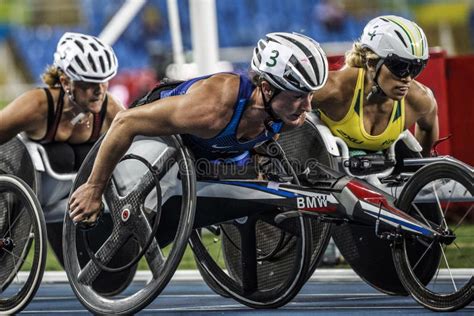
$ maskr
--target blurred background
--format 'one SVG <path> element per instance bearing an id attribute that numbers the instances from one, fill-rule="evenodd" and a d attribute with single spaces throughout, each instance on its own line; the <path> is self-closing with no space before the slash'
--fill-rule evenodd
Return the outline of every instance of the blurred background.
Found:
<path id="1" fill-rule="evenodd" d="M 330 58 L 332 69 L 336 69 L 341 62 L 343 54 L 359 36 L 368 20 L 383 14 L 395 14 L 414 20 L 425 30 L 432 53 L 429 66 L 419 79 L 435 91 L 443 118 L 441 137 L 456 133 L 457 120 L 474 119 L 474 106 L 466 94 L 470 89 L 465 78 L 474 78 L 474 0 L 228 0 L 0 0 L 0 107 L 31 87 L 41 85 L 40 76 L 46 66 L 52 63 L 54 50 L 60 36 L 67 31 L 77 31 L 99 36 L 113 46 L 119 61 L 119 73 L 111 83 L 111 91 L 127 105 L 148 90 L 161 78 L 168 77 L 183 79 L 201 74 L 222 71 L 244 71 L 248 69 L 253 47 L 257 40 L 269 32 L 281 31 L 302 33 L 310 36 L 320 42 Z M 461 145 L 465 140 L 472 141 L 474 133 L 462 131 L 462 138 L 443 144 L 442 151 L 453 154 L 451 148 L 461 146 L 461 158 L 474 164 L 472 149 Z M 468 99 L 463 109 L 454 111 L 454 107 Z M 464 92 L 459 96 L 455 96 L 459 91 Z"/>
<path id="2" fill-rule="evenodd" d="M 328 55 L 340 55 L 359 37 L 366 22 L 377 15 L 394 14 L 415 20 L 426 32 L 431 47 L 441 46 L 449 55 L 470 54 L 474 48 L 474 0 L 468 0 L 247 0 L 144 0 L 128 1 L 139 5 L 138 10 L 113 44 L 120 63 L 120 73 L 114 84 L 124 83 L 133 100 L 140 86 L 165 76 L 167 67 L 174 62 L 169 12 L 171 4 L 176 3 L 178 10 L 182 47 L 186 64 L 194 61 L 192 52 L 193 46 L 191 7 L 193 3 L 205 3 L 196 19 L 207 13 L 206 23 L 212 24 L 212 15 L 216 16 L 218 59 L 230 62 L 235 69 L 247 69 L 253 45 L 266 33 L 276 31 L 293 31 L 306 34 L 321 42 Z M 11 84 L 39 84 L 41 74 L 46 66 L 52 63 L 52 56 L 58 40 L 65 31 L 78 31 L 99 36 L 114 16 L 127 1 L 89 0 L 0 0 L 0 72 L 1 98 L 7 100 L 16 96 L 18 89 L 12 88 Z M 215 14 L 208 13 L 215 6 Z"/>

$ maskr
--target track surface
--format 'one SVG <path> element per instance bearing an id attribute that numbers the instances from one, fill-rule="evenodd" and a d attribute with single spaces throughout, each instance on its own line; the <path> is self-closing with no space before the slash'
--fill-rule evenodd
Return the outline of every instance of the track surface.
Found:
<path id="1" fill-rule="evenodd" d="M 159 297 L 138 315 L 145 315 L 159 314 L 202 315 L 216 314 L 221 315 L 313 315 L 374 315 L 387 314 L 410 315 L 441 315 L 423 308 L 409 297 L 389 296 L 379 292 L 367 285 L 351 272 L 338 270 L 318 271 L 319 277 L 314 277 L 305 285 L 300 293 L 288 304 L 280 309 L 270 310 L 253 310 L 231 299 L 224 298 L 213 293 L 196 273 L 186 273 L 175 276 Z M 91 315 L 78 301 L 70 287 L 63 277 L 51 277 L 47 275 L 34 299 L 30 304 L 21 314 L 46 315 Z M 474 315 L 474 302 L 463 309 L 449 315 Z M 132 283 L 130 290 L 135 290 L 143 284 L 143 280 L 138 279 Z"/>

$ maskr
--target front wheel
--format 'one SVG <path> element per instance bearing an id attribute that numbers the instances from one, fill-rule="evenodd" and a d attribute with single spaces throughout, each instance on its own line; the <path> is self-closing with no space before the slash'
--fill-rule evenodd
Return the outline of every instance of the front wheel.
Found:
<path id="1" fill-rule="evenodd" d="M 107 210 L 104 215 L 108 215 L 109 221 L 99 220 L 96 227 L 88 231 L 82 231 L 65 214 L 63 252 L 68 255 L 64 257 L 65 269 L 72 288 L 81 303 L 94 314 L 107 315 L 130 315 L 138 312 L 154 300 L 169 282 L 180 261 L 191 233 L 194 216 L 196 195 L 194 166 L 189 153 L 177 135 L 168 137 L 136 137 L 122 162 L 116 166 L 103 195 Z M 138 261 L 142 255 L 151 273 L 151 280 L 129 288 L 131 277 L 123 280 L 118 276 L 123 273 L 134 273 Z M 74 184 L 73 191 L 85 182 L 90 174 L 102 140 L 99 140 L 86 158 L 79 171 Z M 105 275 L 109 284 L 122 283 L 118 291 L 106 293 L 97 290 L 94 284 Z M 96 230 L 111 232 L 102 242 L 93 239 Z M 135 245 L 139 253 L 130 253 L 128 245 Z M 124 263 L 123 256 L 129 256 L 129 260 Z M 85 251 L 81 250 L 80 245 L 85 245 Z M 125 294 L 119 294 L 123 289 Z"/>
<path id="2" fill-rule="evenodd" d="M 437 311 L 452 311 L 462 308 L 474 300 L 474 278 L 472 273 L 474 266 L 474 253 L 472 249 L 474 244 L 473 175 L 471 170 L 453 163 L 445 162 L 438 162 L 426 166 L 421 169 L 409 180 L 401 193 L 398 202 L 398 207 L 435 230 L 454 235 L 455 239 L 450 245 L 437 240 L 428 242 L 408 235 L 401 241 L 393 245 L 393 257 L 395 266 L 401 282 L 414 299 L 427 308 Z M 427 266 L 434 266 L 434 270 L 429 272 L 429 278 L 425 279 L 421 277 Z M 427 264 L 425 258 L 430 258 Z M 438 259 L 434 263 L 433 258 Z"/>

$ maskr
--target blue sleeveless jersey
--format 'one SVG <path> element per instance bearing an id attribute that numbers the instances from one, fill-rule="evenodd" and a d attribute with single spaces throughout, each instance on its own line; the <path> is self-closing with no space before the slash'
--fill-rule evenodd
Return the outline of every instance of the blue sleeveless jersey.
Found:
<path id="1" fill-rule="evenodd" d="M 271 131 L 265 130 L 255 138 L 241 143 L 236 136 L 238 127 L 244 111 L 251 95 L 255 87 L 249 78 L 239 75 L 240 81 L 239 91 L 236 104 L 234 106 L 234 112 L 230 121 L 224 129 L 219 134 L 212 138 L 206 139 L 190 135 L 182 135 L 183 140 L 188 147 L 192 150 L 196 158 L 204 158 L 212 160 L 219 159 L 225 159 L 226 162 L 231 161 L 241 161 L 249 156 L 249 150 L 272 138 L 281 130 L 283 123 L 275 123 L 271 124 Z M 210 77 L 210 75 L 192 79 L 184 82 L 172 90 L 164 91 L 160 94 L 160 98 L 185 94 L 191 85 L 200 80 L 205 79 Z"/>

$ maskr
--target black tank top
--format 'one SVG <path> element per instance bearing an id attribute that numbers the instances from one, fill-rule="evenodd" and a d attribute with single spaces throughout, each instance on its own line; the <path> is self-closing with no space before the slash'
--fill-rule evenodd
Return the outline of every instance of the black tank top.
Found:
<path id="1" fill-rule="evenodd" d="M 50 143 L 54 141 L 61 118 L 64 105 L 64 91 L 61 87 L 56 109 L 54 112 L 54 100 L 52 95 L 48 88 L 43 88 L 46 94 L 48 103 L 48 109 L 47 130 L 45 136 L 41 139 L 36 141 L 42 144 L 46 144 Z M 88 143 L 94 142 L 100 137 L 100 133 L 107 111 L 108 98 L 106 94 L 100 113 L 93 114 L 93 130 L 90 138 L 85 142 Z"/>

